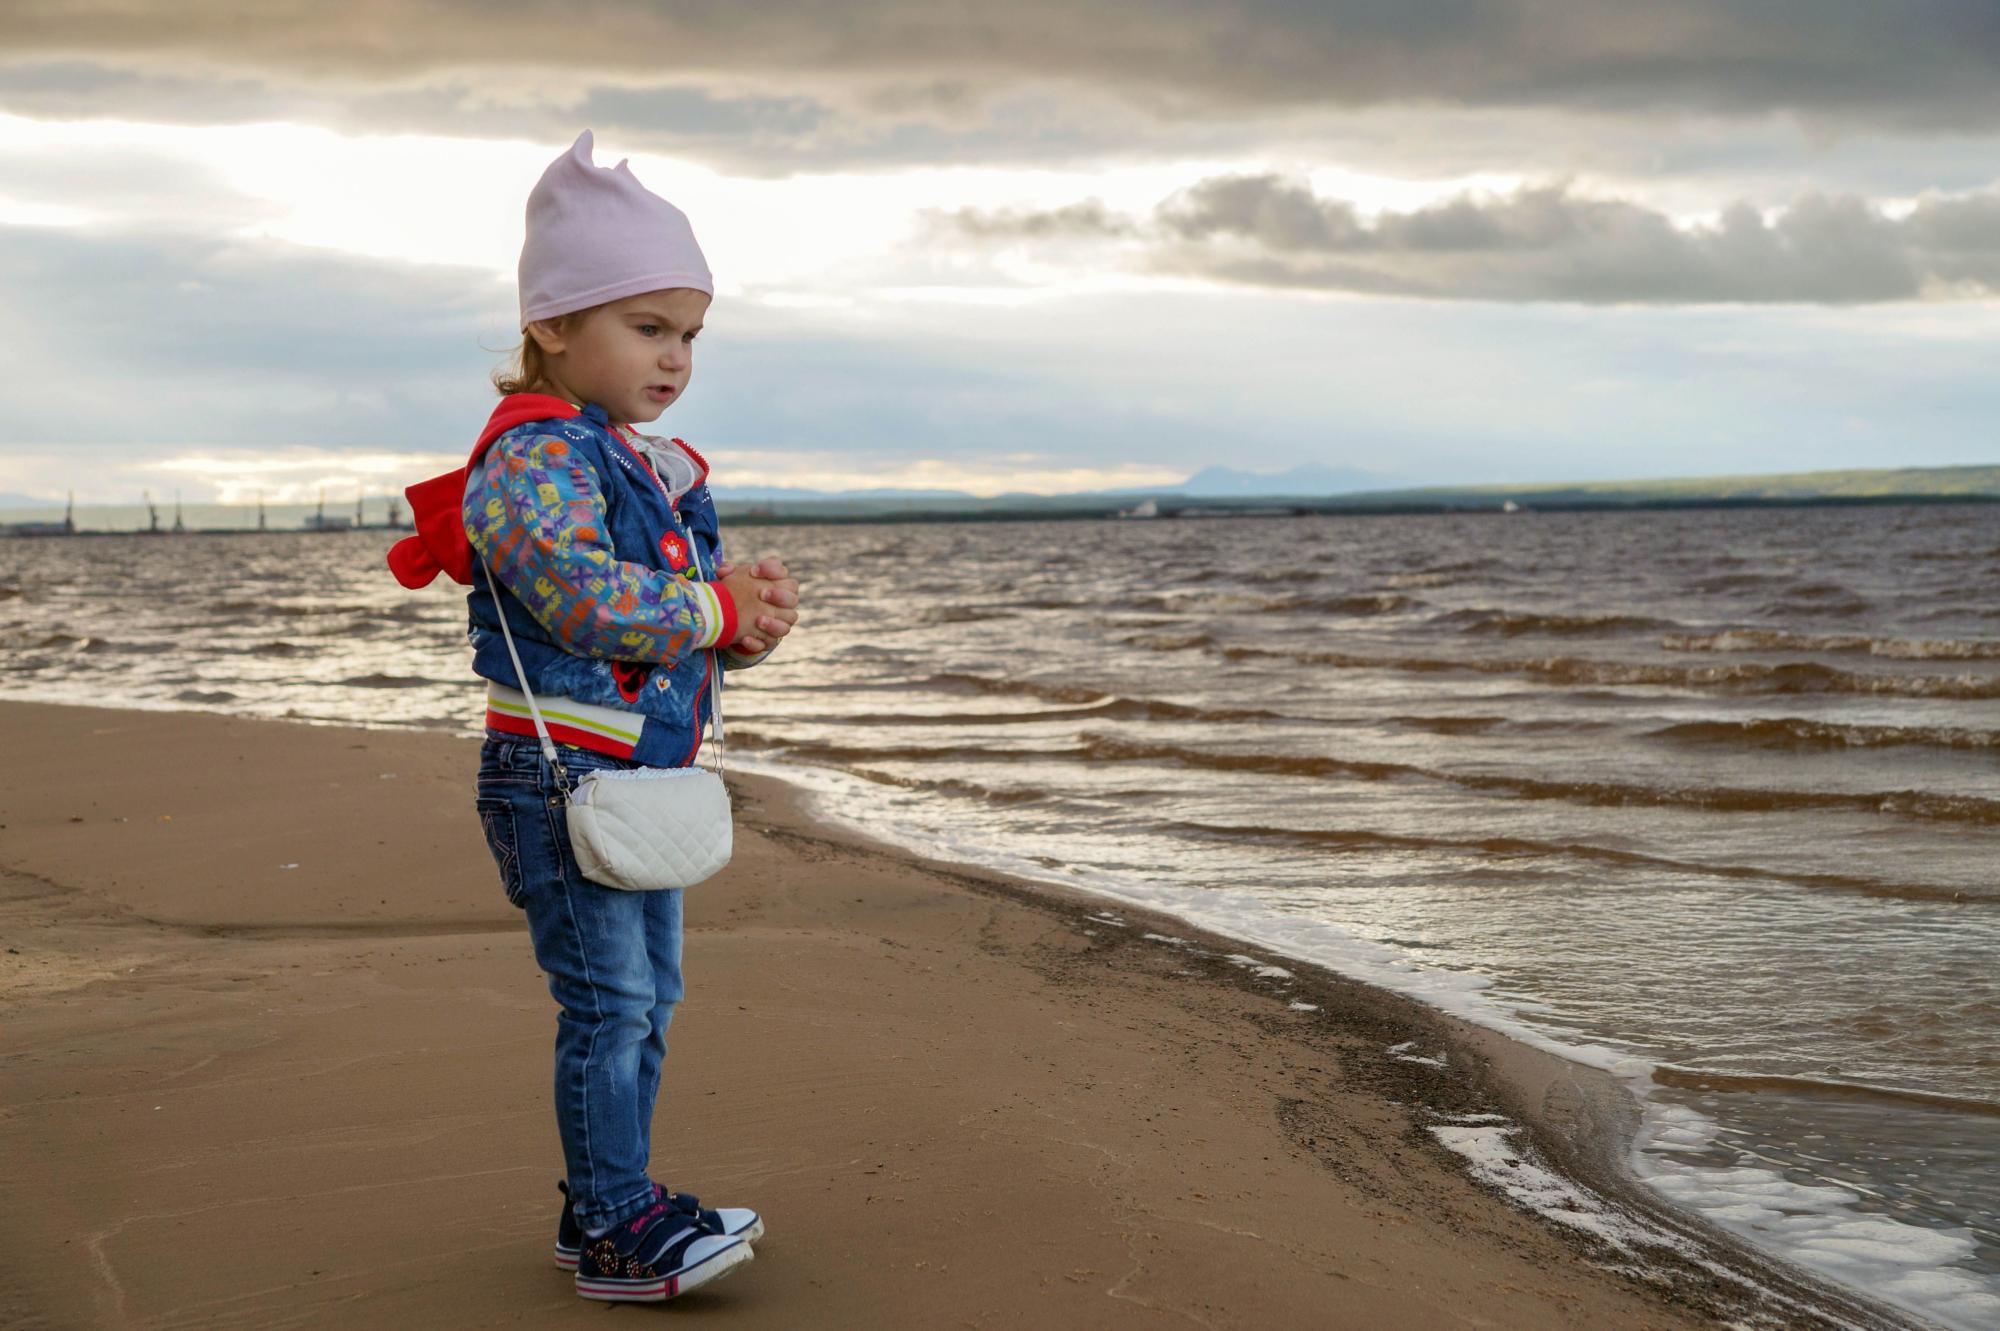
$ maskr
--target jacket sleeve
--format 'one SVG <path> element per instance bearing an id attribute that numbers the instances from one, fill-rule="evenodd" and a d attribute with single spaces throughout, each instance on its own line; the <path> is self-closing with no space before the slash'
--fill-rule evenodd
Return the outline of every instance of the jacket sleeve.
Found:
<path id="1" fill-rule="evenodd" d="M 527 432 L 495 441 L 467 484 L 463 515 L 470 545 L 556 642 L 575 655 L 672 664 L 692 651 L 735 640 L 737 611 L 727 590 L 615 557 L 606 528 L 606 501 L 597 471 L 562 438 Z"/>
<path id="2" fill-rule="evenodd" d="M 733 647 L 723 649 L 719 655 L 725 669 L 732 671 L 746 669 L 764 662 L 776 649 L 776 643 L 762 652 L 754 654 L 745 653 Z"/>

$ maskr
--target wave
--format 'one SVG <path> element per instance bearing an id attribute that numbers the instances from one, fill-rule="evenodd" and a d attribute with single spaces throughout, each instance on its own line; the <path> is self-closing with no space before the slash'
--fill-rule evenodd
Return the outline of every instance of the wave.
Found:
<path id="1" fill-rule="evenodd" d="M 1800 596 L 1784 595 L 1760 608 L 1759 613 L 1767 618 L 1810 617 L 1858 617 L 1869 613 L 1875 608 L 1871 602 L 1857 595 L 1850 594 L 1843 598 L 1831 599 L 1813 595 Z"/>
<path id="2" fill-rule="evenodd" d="M 1460 575 L 1492 571 L 1502 566 L 1500 560 L 1484 557 L 1436 564 L 1426 564 L 1419 568 L 1391 576 L 1398 578 L 1455 577 Z"/>
<path id="3" fill-rule="evenodd" d="M 1854 892 L 1873 897 L 1909 900 L 1958 902 L 1966 899 L 1964 889 L 1928 884 L 1893 883 L 1859 876 L 1794 872 L 1753 866 L 1703 863 L 1585 843 L 1542 841 L 1517 837 L 1456 838 L 1416 836 L 1359 829 L 1310 829 L 1264 826 L 1225 825 L 1178 821 L 1161 824 L 1169 832 L 1228 841 L 1334 851 L 1443 850 L 1501 857 L 1562 857 L 1628 867 L 1655 868 L 1733 880 L 1749 880 Z"/>
<path id="4" fill-rule="evenodd" d="M 1667 635 L 1660 643 L 1665 650 L 1695 652 L 1800 651 L 1867 654 L 1892 659 L 1931 660 L 2000 660 L 2000 641 L 1943 639 L 1939 640 L 1885 638 L 1862 635 L 1814 634 L 1777 630 L 1731 629 L 1713 633 Z"/>
<path id="5" fill-rule="evenodd" d="M 1721 574 L 1702 579 L 1692 584 L 1693 589 L 1698 592 L 1711 593 L 1753 589 L 1760 589 L 1783 576 L 1775 573 L 1750 571 Z"/>
<path id="6" fill-rule="evenodd" d="M 781 748 L 802 760 L 846 768 L 855 763 L 895 761 L 918 763 L 1018 761 L 1023 758 L 1092 763 L 1149 762 L 1209 771 L 1323 779 L 1344 778 L 1374 781 L 1421 780 L 1533 800 L 1558 800 L 1595 806 L 1689 808 L 1726 813 L 1841 811 L 1886 814 L 1931 821 L 2000 825 L 2000 800 L 1911 790 L 1887 792 L 1826 792 L 1737 787 L 1663 787 L 1605 781 L 1561 781 L 1509 774 L 1461 772 L 1390 762 L 1322 756 L 1239 753 L 1133 740 L 1096 732 L 1084 732 L 1074 745 L 1026 751 L 993 749 L 974 745 L 847 746 L 815 741 L 795 742 L 739 731 L 740 740 L 752 748 Z"/>
<path id="7" fill-rule="evenodd" d="M 1309 665 L 1416 672 L 1464 672 L 1539 676 L 1563 684 L 1604 685 L 1648 685 L 1775 694 L 1835 693 L 1961 699 L 2000 698 L 2000 676 L 1956 675 L 1887 675 L 1848 671 L 1814 662 L 1771 663 L 1747 662 L 1710 666 L 1639 663 L 1564 656 L 1508 660 L 1368 656 L 1328 651 L 1299 652 L 1250 647 L 1229 647 L 1219 653 L 1230 661 L 1272 657 Z"/>
<path id="8" fill-rule="evenodd" d="M 918 792 L 944 794 L 964 798 L 972 798 L 1004 808 L 1049 801 L 1052 797 L 1042 792 L 1023 789 L 1002 790 L 957 778 L 924 778 L 904 776 L 861 767 L 842 768 L 853 776 L 872 782 Z"/>
<path id="9" fill-rule="evenodd" d="M 443 680 L 417 676 L 399 676 L 375 672 L 339 680 L 338 684 L 350 687 L 378 689 L 393 689 L 437 686 L 462 687 L 464 680 Z"/>
<path id="10" fill-rule="evenodd" d="M 1173 614 L 1205 612 L 1310 613 L 1350 616 L 1369 616 L 1395 613 L 1424 605 L 1421 600 L 1395 592 L 1361 593 L 1331 596 L 1319 595 L 1263 595 L 1240 591 L 1218 590 L 1191 591 L 1181 590 L 1140 595 L 1120 603 L 1122 609 Z"/>
<path id="11" fill-rule="evenodd" d="M 1569 716 L 1557 718 L 1522 718 L 1492 715 L 1455 716 L 1451 715 L 1396 715 L 1385 718 L 1388 723 L 1408 729 L 1442 735 L 1480 735 L 1500 731 L 1516 734 L 1540 734 L 1553 733 L 1576 734 L 1600 731 L 1611 728 L 1614 722 Z M 1341 724 L 1367 725 L 1373 723 L 1373 718 L 1362 717 Z"/>
<path id="12" fill-rule="evenodd" d="M 384 605 L 360 603 L 295 604 L 248 599 L 233 599 L 215 603 L 205 608 L 210 612 L 230 616 L 251 616 L 257 618 L 311 618 L 342 616 L 409 624 L 424 623 L 436 617 L 437 609 L 422 602 L 408 602 Z"/>
<path id="13" fill-rule="evenodd" d="M 1599 806 L 1694 808 L 1719 812 L 1773 812 L 1835 810 L 1892 814 L 1919 819 L 1987 825 L 2000 824 L 2000 800 L 1917 791 L 1873 792 L 1817 792 L 1735 787 L 1660 787 L 1605 781 L 1560 781 L 1508 774 L 1457 772 L 1398 763 L 1313 756 L 1231 753 L 1133 741 L 1088 733 L 1074 756 L 1093 761 L 1159 761 L 1207 770 L 1307 777 L 1348 777 L 1369 780 L 1421 779 L 1530 799 L 1552 799 Z"/>
<path id="14" fill-rule="evenodd" d="M 1328 576 L 1322 569 L 1311 567 L 1288 567 L 1236 569 L 1217 567 L 1185 571 L 1176 570 L 1174 576 L 1177 584 L 1200 585 L 1219 583 L 1259 585 L 1278 584 L 1302 584 L 1322 581 Z"/>
<path id="15" fill-rule="evenodd" d="M 1031 711 L 930 713 L 908 712 L 880 713 L 849 713 L 814 718 L 821 722 L 849 726 L 919 727 L 979 725 L 1034 724 L 1065 721 L 1118 720 L 1189 720 L 1213 722 L 1234 722 L 1260 720 L 1292 720 L 1282 713 L 1260 708 L 1203 708 L 1157 700 L 1106 696 L 1096 703 Z"/>
<path id="16" fill-rule="evenodd" d="M 155 644 L 119 641 L 100 637 L 56 631 L 44 634 L 11 647 L 10 651 L 47 651 L 86 655 L 157 655 L 160 649 Z"/>
<path id="17" fill-rule="evenodd" d="M 927 625 L 959 624 L 1013 618 L 1016 612 L 1011 609 L 984 609 L 962 606 L 935 606 L 918 611 L 912 618 L 912 622 Z"/>
<path id="18" fill-rule="evenodd" d="M 1119 644 L 1156 652 L 1170 652 L 1211 647 L 1216 641 L 1207 633 L 1137 633 L 1118 639 Z"/>
<path id="19" fill-rule="evenodd" d="M 1410 729 L 1443 735 L 1461 735 L 1484 734 L 1495 730 L 1509 728 L 1512 724 L 1510 718 L 1498 716 L 1393 716 L 1388 718 L 1391 723 Z"/>
<path id="20" fill-rule="evenodd" d="M 959 672 L 940 672 L 920 682 L 920 686 L 946 691 L 969 692 L 1003 696 L 1022 696 L 1075 704 L 1099 703 L 1112 695 L 1085 687 L 1029 680 L 998 678 Z"/>
<path id="21" fill-rule="evenodd" d="M 793 761 L 803 761 L 852 775 L 872 783 L 923 793 L 939 793 L 1008 807 L 1056 801 L 1058 797 L 1042 791 L 1025 788 L 1000 789 L 955 777 L 924 777 L 899 774 L 859 765 L 871 761 L 890 761 L 916 754 L 950 754 L 951 750 L 895 749 L 849 749 L 831 745 L 794 742 L 756 733 L 731 731 L 730 742 L 751 750 L 776 752 Z"/>
<path id="22" fill-rule="evenodd" d="M 1826 601 L 1853 598 L 1856 594 L 1849 588 L 1841 584 L 1825 582 L 1800 584 L 1786 589 L 1783 594 L 1786 599 L 1811 601 L 1816 600 Z"/>
<path id="23" fill-rule="evenodd" d="M 1680 627 L 1675 621 L 1645 616 L 1618 614 L 1596 615 L 1565 615 L 1483 608 L 1469 608 L 1442 614 L 1429 621 L 1434 625 L 1448 627 L 1464 633 L 1516 636 L 1527 634 L 1575 635 L 1653 630 Z"/>
<path id="24" fill-rule="evenodd" d="M 1787 717 L 1726 721 L 1684 722 L 1648 732 L 1647 737 L 1693 743 L 1738 744 L 1769 748 L 1831 749 L 1924 746 L 1960 750 L 1984 750 L 2000 748 L 2000 731 L 1953 727 L 1846 724 Z"/>
<path id="25" fill-rule="evenodd" d="M 1208 708 L 1153 699 L 1131 698 L 1076 686 L 1026 680 L 996 678 L 957 672 L 942 672 L 920 682 L 919 686 L 954 692 L 967 692 L 1006 697 L 1028 697 L 1074 705 L 1088 711 L 1024 716 L 1023 720 L 1062 719 L 1076 714 L 1118 719 L 1161 720 L 1193 720 L 1223 722 L 1289 719 L 1282 713 L 1262 708 Z M 902 721 L 921 720 L 905 715 Z"/>
<path id="26" fill-rule="evenodd" d="M 1091 731 L 1081 735 L 1074 746 L 1021 752 L 963 745 L 845 746 L 820 742 L 783 742 L 754 733 L 738 733 L 750 747 L 783 747 L 802 759 L 838 766 L 862 762 L 902 761 L 915 763 L 1012 761 L 1025 757 L 1056 761 L 1168 763 L 1201 770 L 1313 778 L 1347 778 L 1378 781 L 1424 780 L 1527 799 L 1559 800 L 1596 806 L 1692 808 L 1725 813 L 1844 811 L 1887 814 L 1930 821 L 2000 825 L 2000 800 L 1913 790 L 1882 792 L 1823 792 L 1741 787 L 1663 787 L 1607 781 L 1562 781 L 1507 774 L 1459 772 L 1401 763 L 1322 756 L 1237 753 L 1138 741 Z"/>
<path id="27" fill-rule="evenodd" d="M 1906 1108 L 1917 1107 L 2000 1118 L 2000 1102 L 1973 1097 L 1913 1089 L 1776 1074 L 1736 1074 L 1715 1072 L 1663 1064 L 1656 1067 L 1651 1078 L 1655 1083 L 1680 1089 L 1727 1093 L 1770 1094 L 1863 1100 Z"/>
<path id="28" fill-rule="evenodd" d="M 1198 582 L 1215 581 L 1233 581 L 1254 584 L 1286 584 L 1319 581 L 1326 576 L 1321 570 L 1308 568 L 1272 568 L 1250 570 L 1240 573 L 1233 573 L 1226 570 L 1209 570 L 1192 576 L 1189 580 Z"/>
<path id="29" fill-rule="evenodd" d="M 1343 615 L 1363 615 L 1388 614 L 1423 606 L 1425 601 L 1396 592 L 1379 592 L 1338 596 L 1296 596 L 1279 598 L 1269 603 L 1268 609 L 1276 611 L 1306 611 Z"/>

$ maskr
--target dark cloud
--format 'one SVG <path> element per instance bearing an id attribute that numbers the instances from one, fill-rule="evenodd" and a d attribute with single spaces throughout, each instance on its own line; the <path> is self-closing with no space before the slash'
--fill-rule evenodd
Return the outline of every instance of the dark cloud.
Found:
<path id="1" fill-rule="evenodd" d="M 967 12 L 921 0 L 879 0 L 833 6 L 802 0 L 757 4 L 607 0 L 591 6 L 482 0 L 361 11 L 330 5 L 274 8 L 238 0 L 195 0 L 170 7 L 76 0 L 9 15 L 8 56 L 28 68 L 6 77 L 8 104 L 51 106 L 84 67 L 125 72 L 91 75 L 122 95 L 149 79 L 214 79 L 216 101 L 255 99 L 254 86 L 333 101 L 458 89 L 469 133 L 489 115 L 503 123 L 521 107 L 569 105 L 604 88 L 698 87 L 722 101 L 747 101 L 752 119 L 804 105 L 867 121 L 977 125 L 997 97 L 1036 87 L 1108 92 L 1162 120 L 1206 119 L 1221 110 L 1348 108 L 1419 104 L 1488 108 L 1552 107 L 1629 113 L 1669 108 L 1742 116 L 1784 111 L 1819 120 L 1911 129 L 2000 125 L 2000 11 L 1988 0 L 1572 0 L 1271 0 L 1219 5 L 1190 0 L 1130 0 L 1114 8 L 1029 0 Z"/>
<path id="2" fill-rule="evenodd" d="M 66 60 L 47 63 L 0 63 L 0 110 L 43 119 L 122 119 L 191 126 L 281 121 L 315 125 L 346 133 L 426 133 L 451 137 L 567 142 L 585 125 L 626 151 L 653 152 L 706 162 L 741 176 L 776 176 L 860 165 L 1025 164 L 1134 151 L 1171 141 L 1178 151 L 1233 152 L 1256 140 L 1256 127 L 1236 120 L 1161 127 L 1127 104 L 1071 88 L 1059 100 L 1041 92 L 998 93 L 970 113 L 942 113 L 952 99 L 890 87 L 784 91 L 683 82 L 608 82 L 596 74 L 582 83 L 488 71 L 446 70 L 402 86 L 255 77 L 238 72 L 113 66 Z M 789 89 L 800 81 L 780 78 L 766 83 Z"/>
<path id="3" fill-rule="evenodd" d="M 1142 268 L 1276 288 L 1312 288 L 1447 299 L 1675 304 L 1796 302 L 1841 304 L 1913 299 L 1929 295 L 2000 295 L 2000 193 L 1923 200 L 1908 216 L 1894 219 L 1860 197 L 1806 194 L 1772 218 L 1745 204 L 1731 205 L 1712 225 L 1678 226 L 1664 214 L 1633 202 L 1579 196 L 1558 183 L 1496 196 L 1466 195 L 1412 211 L 1364 217 L 1349 201 L 1316 196 L 1306 184 L 1274 175 L 1212 177 L 1162 202 L 1144 222 L 1110 213 L 1095 201 L 1040 213 L 959 212 L 934 215 L 939 228 L 976 240 L 1112 241 Z"/>
<path id="4" fill-rule="evenodd" d="M 1109 211 L 1100 200 L 1089 200 L 1051 210 L 963 210 L 949 215 L 952 223 L 963 234 L 980 239 L 1029 239 L 1061 238 L 1080 234 L 1111 236 L 1138 233 L 1139 223 Z"/>

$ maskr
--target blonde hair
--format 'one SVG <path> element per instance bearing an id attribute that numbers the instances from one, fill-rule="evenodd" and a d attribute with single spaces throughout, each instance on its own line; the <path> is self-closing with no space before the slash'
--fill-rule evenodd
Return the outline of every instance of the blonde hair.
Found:
<path id="1" fill-rule="evenodd" d="M 546 390 L 547 359 L 539 343 L 524 331 L 521 344 L 510 352 L 508 363 L 492 375 L 492 382 L 501 396 Z M 599 305 L 554 316 L 547 320 L 558 334 L 566 334 L 603 306 Z"/>

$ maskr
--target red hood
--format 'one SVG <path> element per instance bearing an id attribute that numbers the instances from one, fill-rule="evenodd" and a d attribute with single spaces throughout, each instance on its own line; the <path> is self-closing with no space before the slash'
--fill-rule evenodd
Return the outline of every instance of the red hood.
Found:
<path id="1" fill-rule="evenodd" d="M 474 555 L 464 530 L 462 507 L 468 475 L 492 441 L 517 425 L 536 420 L 572 418 L 581 414 L 581 408 L 550 395 L 523 393 L 506 396 L 496 405 L 465 466 L 405 488 L 416 533 L 394 544 L 386 556 L 392 572 L 404 587 L 415 589 L 429 585 L 441 571 L 465 586 L 471 584 Z"/>

